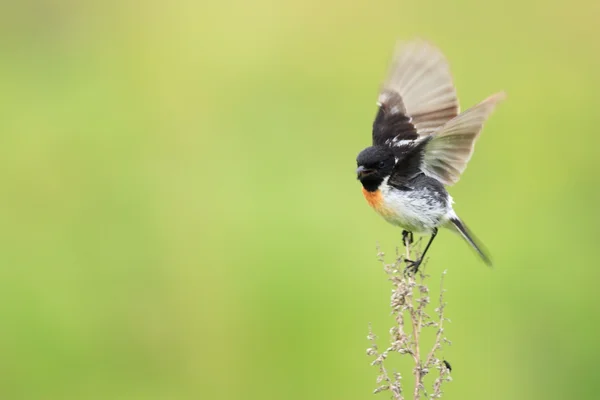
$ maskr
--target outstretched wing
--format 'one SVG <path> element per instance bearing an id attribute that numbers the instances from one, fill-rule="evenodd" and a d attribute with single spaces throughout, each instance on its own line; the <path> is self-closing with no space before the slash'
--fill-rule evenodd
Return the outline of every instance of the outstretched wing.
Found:
<path id="1" fill-rule="evenodd" d="M 378 100 L 379 109 L 373 125 L 373 145 L 394 145 L 403 140 L 413 140 L 421 136 L 426 135 L 439 128 L 458 114 L 459 106 L 448 63 L 441 51 L 432 45 L 422 40 L 416 40 L 406 43 L 400 43 L 397 47 L 387 78 L 380 93 Z"/>
<path id="2" fill-rule="evenodd" d="M 421 169 L 425 174 L 438 180 L 446 185 L 452 185 L 458 181 L 472 155 L 475 142 L 481 132 L 483 125 L 498 103 L 506 97 L 504 91 L 491 96 L 477 105 L 467 110 L 446 123 L 437 131 L 431 135 L 424 148 Z"/>

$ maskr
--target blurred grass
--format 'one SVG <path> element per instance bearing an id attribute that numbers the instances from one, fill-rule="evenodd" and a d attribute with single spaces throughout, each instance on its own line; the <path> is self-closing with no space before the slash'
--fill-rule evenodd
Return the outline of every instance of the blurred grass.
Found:
<path id="1" fill-rule="evenodd" d="M 455 381 L 446 388 L 447 399 L 592 398 L 596 393 L 594 373 L 599 355 L 595 240 L 598 236 L 598 133 L 600 97 L 597 3 L 587 0 L 570 2 L 510 1 L 485 4 L 470 0 L 457 3 L 421 2 L 231 2 L 85 2 L 34 0 L 0 5 L 0 185 L 0 244 L 0 397 L 4 399 L 94 399 L 369 398 L 376 374 L 364 354 L 368 322 L 383 336 L 391 323 L 387 310 L 389 288 L 375 256 L 376 241 L 391 255 L 401 234 L 367 208 L 354 177 L 355 154 L 368 144 L 376 94 L 396 38 L 423 36 L 437 43 L 450 58 L 463 109 L 502 88 L 510 95 L 487 126 L 464 178 L 452 191 L 458 212 L 492 251 L 497 268 L 486 270 L 460 239 L 445 232 L 432 248 L 430 271 L 449 269 L 447 283 L 451 323 L 446 331 L 455 343 L 445 354 L 452 363 Z"/>

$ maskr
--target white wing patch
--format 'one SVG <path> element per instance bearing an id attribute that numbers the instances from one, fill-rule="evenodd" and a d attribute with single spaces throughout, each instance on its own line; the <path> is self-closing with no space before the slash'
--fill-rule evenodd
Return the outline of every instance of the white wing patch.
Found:
<path id="1" fill-rule="evenodd" d="M 409 148 L 414 146 L 417 142 L 417 140 L 413 139 L 400 139 L 399 137 L 395 137 L 387 140 L 383 143 L 388 146 L 393 147 L 405 147 Z"/>
<path id="2" fill-rule="evenodd" d="M 421 168 L 425 174 L 438 180 L 446 185 L 452 185 L 458 181 L 472 155 L 475 142 L 481 132 L 483 125 L 498 103 L 506 97 L 503 91 L 490 97 L 444 124 L 440 129 L 431 135 L 432 139 L 426 144 Z"/>

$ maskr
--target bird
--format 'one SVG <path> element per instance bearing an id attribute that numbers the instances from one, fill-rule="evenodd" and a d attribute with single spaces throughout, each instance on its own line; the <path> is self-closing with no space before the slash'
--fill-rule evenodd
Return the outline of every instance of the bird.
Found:
<path id="1" fill-rule="evenodd" d="M 406 260 L 407 268 L 416 273 L 440 228 L 447 228 L 459 234 L 479 255 L 487 265 L 492 266 L 492 260 L 481 243 L 458 216 L 453 208 L 454 201 L 446 188 L 458 182 L 470 159 L 484 123 L 506 95 L 502 90 L 465 111 L 461 112 L 448 61 L 439 48 L 427 41 L 420 39 L 414 39 L 407 42 L 399 42 L 396 46 L 387 77 L 380 89 L 377 104 L 378 108 L 372 129 L 372 144 L 357 155 L 357 179 L 361 182 L 363 194 L 368 204 L 388 222 L 403 229 L 402 237 L 405 244 L 413 241 L 413 234 L 431 235 L 419 259 Z"/>

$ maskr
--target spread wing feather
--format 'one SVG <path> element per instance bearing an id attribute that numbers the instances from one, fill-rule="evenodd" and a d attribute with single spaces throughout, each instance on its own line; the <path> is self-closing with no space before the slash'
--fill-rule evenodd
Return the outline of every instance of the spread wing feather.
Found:
<path id="1" fill-rule="evenodd" d="M 415 40 L 398 44 L 388 75 L 378 98 L 379 110 L 373 126 L 373 145 L 393 145 L 402 140 L 411 140 L 426 135 L 439 128 L 459 113 L 459 105 L 448 62 L 438 48 L 422 40 Z"/>
<path id="2" fill-rule="evenodd" d="M 479 135 L 485 122 L 499 102 L 505 98 L 505 93 L 501 92 L 491 96 L 477 105 L 469 109 L 447 122 L 437 131 L 430 135 L 430 139 L 425 146 L 422 160 L 421 169 L 425 174 L 438 180 L 446 185 L 452 185 L 458 181 L 472 155 L 475 142 Z"/>

